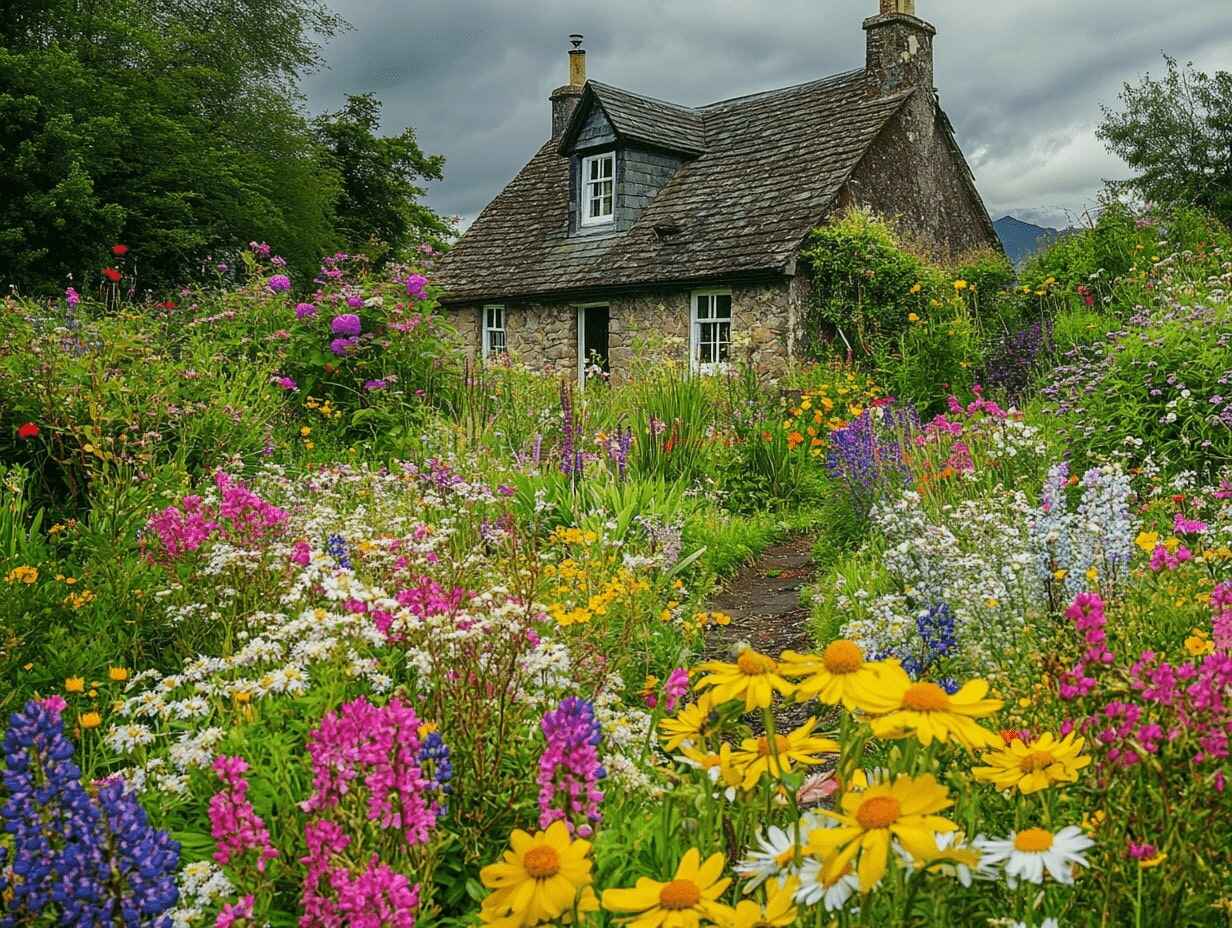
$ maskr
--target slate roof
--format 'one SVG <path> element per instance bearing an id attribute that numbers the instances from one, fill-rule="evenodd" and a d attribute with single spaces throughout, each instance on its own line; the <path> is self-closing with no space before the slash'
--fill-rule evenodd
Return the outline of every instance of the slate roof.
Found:
<path id="1" fill-rule="evenodd" d="M 820 221 L 872 142 L 913 91 L 873 99 L 866 95 L 863 69 L 783 89 L 719 102 L 690 110 L 591 82 L 591 89 L 613 122 L 649 136 L 684 129 L 690 139 L 704 142 L 705 151 L 682 165 L 627 232 L 569 237 L 569 159 L 559 154 L 559 140 L 549 140 L 480 215 L 443 261 L 438 273 L 447 303 L 548 297 L 569 298 L 595 290 L 784 273 L 793 262 L 806 235 Z M 662 238 L 654 227 L 676 226 L 680 231 Z"/>
<path id="2" fill-rule="evenodd" d="M 599 104 L 618 135 L 627 140 L 688 155 L 699 155 L 706 151 L 703 111 L 640 95 L 595 81 L 589 81 L 575 113 L 583 111 L 589 103 L 587 97 L 592 96 Z M 562 155 L 569 154 L 581 122 L 575 119 L 562 138 L 558 149 Z"/>

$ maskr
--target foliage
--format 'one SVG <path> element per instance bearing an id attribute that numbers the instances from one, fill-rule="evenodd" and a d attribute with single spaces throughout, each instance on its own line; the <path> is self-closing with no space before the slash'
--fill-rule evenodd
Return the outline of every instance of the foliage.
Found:
<path id="1" fill-rule="evenodd" d="M 345 247 L 357 251 L 377 244 L 395 255 L 402 254 L 409 246 L 428 241 L 440 248 L 453 233 L 453 227 L 419 202 L 425 192 L 420 182 L 443 179 L 444 156 L 427 156 L 421 151 L 412 128 L 407 128 L 399 136 L 381 137 L 377 134 L 380 124 L 381 104 L 372 94 L 351 95 L 340 112 L 319 116 L 313 126 L 341 179 L 341 192 L 335 204 L 336 226 Z"/>
<path id="2" fill-rule="evenodd" d="M 319 260 L 355 231 L 354 218 L 356 185 L 362 182 L 358 158 L 344 150 L 383 153 L 384 172 L 362 171 L 390 196 L 383 209 L 412 216 L 426 228 L 435 218 L 408 200 L 417 190 L 406 181 L 404 157 L 413 155 L 406 136 L 382 140 L 362 133 L 363 119 L 331 121 L 333 153 L 321 143 L 299 107 L 298 80 L 318 63 L 319 46 L 342 25 L 318 0 L 179 0 L 157 4 L 112 0 L 84 5 L 66 0 L 47 0 L 5 20 L 0 55 L 0 264 L 4 286 L 45 295 L 73 282 L 82 292 L 103 286 L 100 272 L 116 263 L 108 248 L 118 242 L 131 251 L 123 272 L 123 288 L 131 294 L 167 290 L 186 281 L 216 280 L 219 266 L 231 264 L 236 242 L 278 240 L 296 277 L 308 279 Z M 439 161 L 423 159 L 428 177 L 439 175 Z"/>
<path id="3" fill-rule="evenodd" d="M 1182 68 L 1175 59 L 1165 55 L 1166 76 L 1157 80 L 1145 75 L 1137 85 L 1124 84 L 1120 97 L 1120 110 L 1104 107 L 1104 119 L 1096 134 L 1137 173 L 1121 185 L 1149 203 L 1183 204 L 1208 211 L 1227 224 L 1232 224 L 1232 155 L 1227 140 L 1228 126 L 1232 121 L 1232 72 L 1218 71 L 1212 76 L 1196 69 L 1191 63 Z"/>

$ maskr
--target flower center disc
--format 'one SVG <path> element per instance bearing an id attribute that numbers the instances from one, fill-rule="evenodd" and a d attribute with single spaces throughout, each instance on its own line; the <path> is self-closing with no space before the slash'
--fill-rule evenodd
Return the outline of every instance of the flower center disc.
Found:
<path id="1" fill-rule="evenodd" d="M 901 809 L 899 801 L 891 796 L 875 796 L 863 801 L 856 811 L 856 820 L 866 830 L 878 829 L 887 827 L 898 819 Z"/>
<path id="2" fill-rule="evenodd" d="M 774 672 L 777 670 L 777 664 L 774 660 L 751 649 L 747 649 L 740 654 L 737 660 L 737 666 L 743 674 L 751 676 Z"/>
<path id="3" fill-rule="evenodd" d="M 1023 757 L 1020 763 L 1020 768 L 1024 771 L 1029 772 L 1033 772 L 1045 769 L 1054 763 L 1054 758 L 1050 752 L 1033 752 Z"/>
<path id="4" fill-rule="evenodd" d="M 555 849 L 546 845 L 539 845 L 527 851 L 523 858 L 523 867 L 530 876 L 536 879 L 545 879 L 555 876 L 560 870 L 560 857 Z"/>
<path id="5" fill-rule="evenodd" d="M 1049 831 L 1039 828 L 1032 828 L 1018 833 L 1014 840 L 1015 849 L 1021 852 L 1029 852 L 1038 853 L 1047 851 L 1053 846 L 1053 836 Z"/>
<path id="6" fill-rule="evenodd" d="M 699 887 L 691 880 L 676 879 L 664 885 L 660 892 L 660 907 L 671 910 L 682 910 L 692 908 L 701 900 L 701 893 Z"/>
<path id="7" fill-rule="evenodd" d="M 902 707 L 918 711 L 942 711 L 949 708 L 950 703 L 948 695 L 938 684 L 926 682 L 913 684 L 907 689 L 902 698 Z"/>
<path id="8" fill-rule="evenodd" d="M 791 746 L 790 741 L 786 736 L 781 735 L 777 735 L 775 741 L 775 753 L 779 755 L 784 755 L 789 751 Z M 769 740 L 765 737 L 758 738 L 757 747 L 759 756 L 765 757 L 771 755 L 771 750 Z"/>
<path id="9" fill-rule="evenodd" d="M 840 639 L 830 643 L 823 652 L 822 660 L 826 670 L 833 674 L 849 674 L 857 671 L 863 666 L 863 656 L 859 646 L 848 640 Z"/>

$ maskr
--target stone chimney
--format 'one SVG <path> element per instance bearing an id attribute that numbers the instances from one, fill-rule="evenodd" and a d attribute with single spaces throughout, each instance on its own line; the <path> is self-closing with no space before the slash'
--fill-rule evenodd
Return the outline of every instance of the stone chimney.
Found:
<path id="1" fill-rule="evenodd" d="M 562 134 L 580 99 L 587 79 L 586 60 L 586 53 L 582 46 L 583 36 L 579 34 L 571 34 L 570 41 L 573 46 L 569 53 L 569 83 L 554 90 L 550 96 L 552 116 L 552 138 L 557 138 Z"/>
<path id="2" fill-rule="evenodd" d="M 874 97 L 891 95 L 910 88 L 922 88 L 931 100 L 933 88 L 933 40 L 936 34 L 935 27 L 915 15 L 915 0 L 880 0 L 880 14 L 864 20 L 863 26 L 867 34 L 866 75 L 868 94 Z"/>

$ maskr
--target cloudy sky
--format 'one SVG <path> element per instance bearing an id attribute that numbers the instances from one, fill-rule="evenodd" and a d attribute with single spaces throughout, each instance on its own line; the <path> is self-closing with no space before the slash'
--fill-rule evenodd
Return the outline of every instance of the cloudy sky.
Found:
<path id="1" fill-rule="evenodd" d="M 863 65 L 862 19 L 876 11 L 877 0 L 439 0 L 331 0 L 353 27 L 326 47 L 327 67 L 306 83 L 311 110 L 335 110 L 347 93 L 372 91 L 384 101 L 387 132 L 413 126 L 425 151 L 446 155 L 446 180 L 432 188 L 428 202 L 439 211 L 469 220 L 504 186 L 545 140 L 550 130 L 548 93 L 567 80 L 568 33 L 585 33 L 590 77 L 689 106 L 797 83 Z M 1214 71 L 1232 59 L 1232 4 L 1226 0 L 917 0 L 917 12 L 937 26 L 936 83 L 994 219 L 1007 213 L 1052 225 L 1064 224 L 1092 202 L 1104 179 L 1124 176 L 1124 166 L 1107 154 L 1093 133 L 1103 103 L 1114 103 L 1122 82 L 1162 70 L 1161 51 Z"/>

